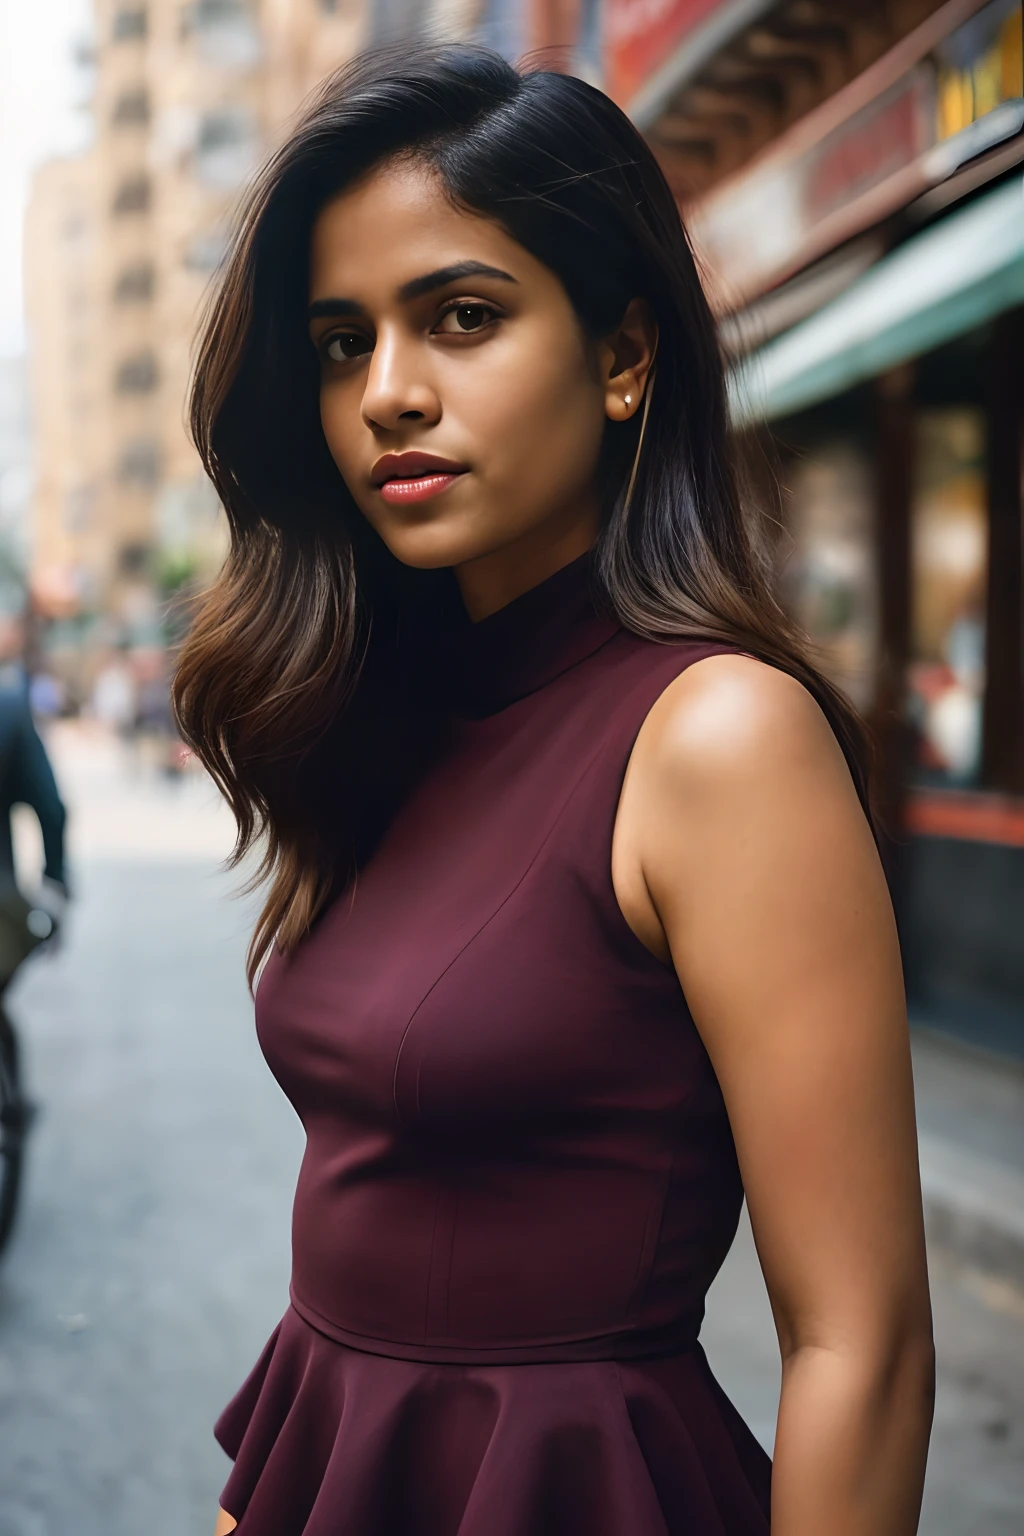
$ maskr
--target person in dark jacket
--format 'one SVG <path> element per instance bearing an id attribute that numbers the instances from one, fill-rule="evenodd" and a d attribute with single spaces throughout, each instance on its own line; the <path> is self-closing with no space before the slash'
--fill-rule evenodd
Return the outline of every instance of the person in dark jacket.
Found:
<path id="1" fill-rule="evenodd" d="M 0 667 L 0 1053 L 12 1083 L 18 1083 L 17 1038 L 4 1009 L 3 996 L 18 967 L 43 935 L 31 921 L 35 915 L 17 887 L 10 813 L 15 805 L 23 802 L 33 810 L 40 825 L 44 850 L 44 878 L 55 885 L 64 899 L 68 896 L 64 846 L 66 815 L 46 750 L 35 726 L 21 669 L 10 665 Z"/>
<path id="2" fill-rule="evenodd" d="M 60 797 L 47 753 L 33 722 L 25 689 L 16 682 L 7 683 L 0 676 L 0 887 L 16 884 L 11 823 L 11 812 L 15 804 L 24 803 L 32 809 L 39 821 L 44 847 L 44 877 L 58 886 L 62 894 L 67 895 L 64 849 L 65 809 Z"/>

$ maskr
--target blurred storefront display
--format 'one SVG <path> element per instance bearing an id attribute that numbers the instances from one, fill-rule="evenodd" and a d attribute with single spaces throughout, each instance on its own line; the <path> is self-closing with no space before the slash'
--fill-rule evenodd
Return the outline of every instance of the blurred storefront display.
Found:
<path id="1" fill-rule="evenodd" d="M 869 460 L 856 436 L 837 434 L 820 437 L 806 454 L 793 456 L 786 469 L 786 529 L 777 554 L 782 598 L 815 642 L 818 662 L 865 714 L 873 706 L 879 646 L 878 602 L 872 477 Z"/>
<path id="2" fill-rule="evenodd" d="M 732 399 L 736 426 L 769 441 L 782 471 L 785 511 L 778 552 L 781 591 L 815 642 L 821 663 L 871 721 L 880 751 L 880 802 L 903 937 L 912 1007 L 924 1018 L 988 1045 L 1024 1055 L 1024 612 L 1021 599 L 1024 424 L 1024 78 L 1020 0 L 964 0 L 854 9 L 838 1 L 656 5 L 612 1 L 608 80 L 654 144 L 684 207 L 732 361 Z"/>
<path id="3" fill-rule="evenodd" d="M 963 405 L 919 411 L 916 422 L 915 477 L 911 507 L 911 639 L 908 672 L 908 714 L 915 728 L 916 766 L 921 781 L 966 786 L 978 785 L 982 769 L 982 716 L 985 676 L 985 599 L 988 557 L 987 490 L 984 414 L 979 408 Z"/>

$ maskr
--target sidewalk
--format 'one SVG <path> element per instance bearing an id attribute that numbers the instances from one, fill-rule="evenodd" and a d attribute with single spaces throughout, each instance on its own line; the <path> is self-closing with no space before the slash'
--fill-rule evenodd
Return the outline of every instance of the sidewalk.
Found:
<path id="1" fill-rule="evenodd" d="M 913 1041 L 922 1184 L 929 1238 L 976 1268 L 1024 1287 L 1024 1065 L 979 1053 L 918 1026 Z"/>

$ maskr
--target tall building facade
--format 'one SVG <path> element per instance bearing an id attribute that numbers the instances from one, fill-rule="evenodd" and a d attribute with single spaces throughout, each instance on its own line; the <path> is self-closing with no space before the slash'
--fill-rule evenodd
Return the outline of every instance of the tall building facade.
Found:
<path id="1" fill-rule="evenodd" d="M 234 208 L 251 173 L 317 80 L 356 51 L 366 37 L 362 0 L 95 0 L 94 139 L 88 153 L 43 165 L 35 180 L 26 226 L 25 253 L 36 449 L 36 481 L 32 525 L 33 587 L 42 610 L 65 625 L 77 618 L 77 651 L 86 653 L 89 625 L 113 644 L 158 644 L 162 594 L 185 576 L 214 568 L 224 540 L 214 497 L 188 439 L 184 421 L 191 348 L 203 296 L 226 250 Z"/>
<path id="2" fill-rule="evenodd" d="M 35 456 L 31 552 L 36 585 L 47 612 L 59 614 L 96 601 L 98 577 L 106 558 L 98 506 L 107 428 L 99 409 L 99 207 L 96 156 L 90 154 L 49 162 L 36 175 L 26 226 L 26 301 L 33 325 L 30 362 Z"/>

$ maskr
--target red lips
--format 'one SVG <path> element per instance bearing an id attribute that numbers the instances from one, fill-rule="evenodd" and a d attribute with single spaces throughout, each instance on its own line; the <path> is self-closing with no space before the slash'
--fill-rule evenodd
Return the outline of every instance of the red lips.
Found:
<path id="1" fill-rule="evenodd" d="M 452 477 L 465 473 L 467 468 L 464 464 L 435 455 L 417 451 L 408 451 L 400 454 L 392 453 L 383 455 L 375 464 L 371 472 L 372 483 L 379 488 L 390 481 L 419 479 L 443 476 Z"/>

